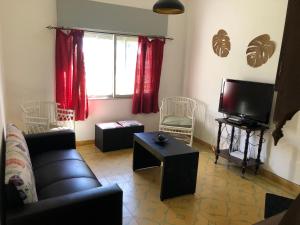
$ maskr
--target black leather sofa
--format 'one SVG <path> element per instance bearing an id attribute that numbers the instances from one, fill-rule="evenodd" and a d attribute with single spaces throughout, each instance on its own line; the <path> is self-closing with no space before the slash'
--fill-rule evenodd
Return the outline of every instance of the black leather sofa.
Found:
<path id="1" fill-rule="evenodd" d="M 0 206 L 1 220 L 1 224 L 14 225 L 75 225 L 83 224 L 116 225 L 122 225 L 122 191 L 117 184 L 109 186 L 102 186 L 75 148 L 75 134 L 70 130 L 61 131 L 30 135 L 26 135 L 25 138 L 28 146 L 33 167 L 38 198 L 38 202 L 10 208 L 7 199 L 7 192 L 5 192 L 4 177 L 4 173 L 5 143 L 2 143 L 1 160 L 1 184 L 0 197 L 1 201 Z"/>

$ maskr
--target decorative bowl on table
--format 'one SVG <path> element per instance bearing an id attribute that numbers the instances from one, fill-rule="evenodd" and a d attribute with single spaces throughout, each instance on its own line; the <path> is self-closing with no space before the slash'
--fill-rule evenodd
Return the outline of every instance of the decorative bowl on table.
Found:
<path id="1" fill-rule="evenodd" d="M 160 133 L 158 133 L 154 139 L 155 142 L 159 144 L 164 144 L 168 142 L 168 139 L 166 138 L 164 134 Z"/>

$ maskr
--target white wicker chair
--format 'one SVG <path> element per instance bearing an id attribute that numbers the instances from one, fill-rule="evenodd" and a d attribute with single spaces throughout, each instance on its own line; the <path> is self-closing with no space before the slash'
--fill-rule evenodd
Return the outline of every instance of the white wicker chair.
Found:
<path id="1" fill-rule="evenodd" d="M 169 97 L 163 99 L 162 104 L 160 108 L 160 115 L 159 130 L 169 133 L 176 138 L 185 141 L 190 146 L 192 146 L 195 120 L 196 101 L 192 99 L 184 97 Z"/>
<path id="2" fill-rule="evenodd" d="M 30 133 L 40 133 L 49 131 L 53 130 L 64 129 L 75 129 L 75 114 L 74 110 L 64 109 L 59 108 L 59 104 L 55 102 L 47 101 L 30 101 L 32 102 L 27 102 L 21 105 L 21 107 L 23 114 L 23 120 L 25 127 L 25 132 L 29 134 Z"/>

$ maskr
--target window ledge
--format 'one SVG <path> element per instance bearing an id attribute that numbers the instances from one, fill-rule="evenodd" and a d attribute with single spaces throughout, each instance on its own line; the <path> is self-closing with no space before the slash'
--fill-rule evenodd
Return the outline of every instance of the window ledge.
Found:
<path id="1" fill-rule="evenodd" d="M 114 96 L 116 97 L 110 96 L 94 96 L 88 97 L 88 100 L 114 100 L 127 99 L 131 99 L 132 97 L 132 95 L 125 95 L 127 96 L 123 95 L 125 96 Z"/>

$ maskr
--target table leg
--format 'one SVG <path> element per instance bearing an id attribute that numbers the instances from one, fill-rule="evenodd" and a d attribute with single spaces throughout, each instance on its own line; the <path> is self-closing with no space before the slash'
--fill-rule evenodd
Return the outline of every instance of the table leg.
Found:
<path id="1" fill-rule="evenodd" d="M 222 122 L 218 122 L 219 124 L 218 134 L 217 141 L 217 145 L 215 155 L 216 159 L 215 157 L 215 163 L 216 165 L 219 157 L 220 149 L 220 140 L 221 136 Z"/>
<path id="2" fill-rule="evenodd" d="M 234 138 L 234 134 L 235 130 L 234 126 L 232 126 L 231 137 L 230 145 L 229 148 L 229 152 L 232 152 L 233 142 Z"/>
<path id="3" fill-rule="evenodd" d="M 257 157 L 256 162 L 255 174 L 257 174 L 261 161 L 260 158 L 262 146 L 264 133 L 264 130 L 261 130 L 260 135 L 260 137 L 258 149 L 258 153 Z"/>
<path id="4" fill-rule="evenodd" d="M 167 158 L 165 159 L 162 170 L 161 185 L 161 189 L 160 198 L 162 202 L 164 199 L 186 194 L 191 194 L 195 193 L 197 177 L 199 152 L 194 154 L 183 155 Z"/>
<path id="5" fill-rule="evenodd" d="M 246 170 L 247 165 L 247 161 L 248 149 L 249 141 L 251 130 L 248 130 L 247 128 L 246 132 L 247 134 L 245 143 L 244 156 L 242 166 L 242 174 L 243 178 Z"/>
<path id="6" fill-rule="evenodd" d="M 149 167 L 159 166 L 161 165 L 161 161 L 159 160 L 149 152 L 141 146 L 138 142 L 134 141 L 133 156 L 133 171 Z"/>

